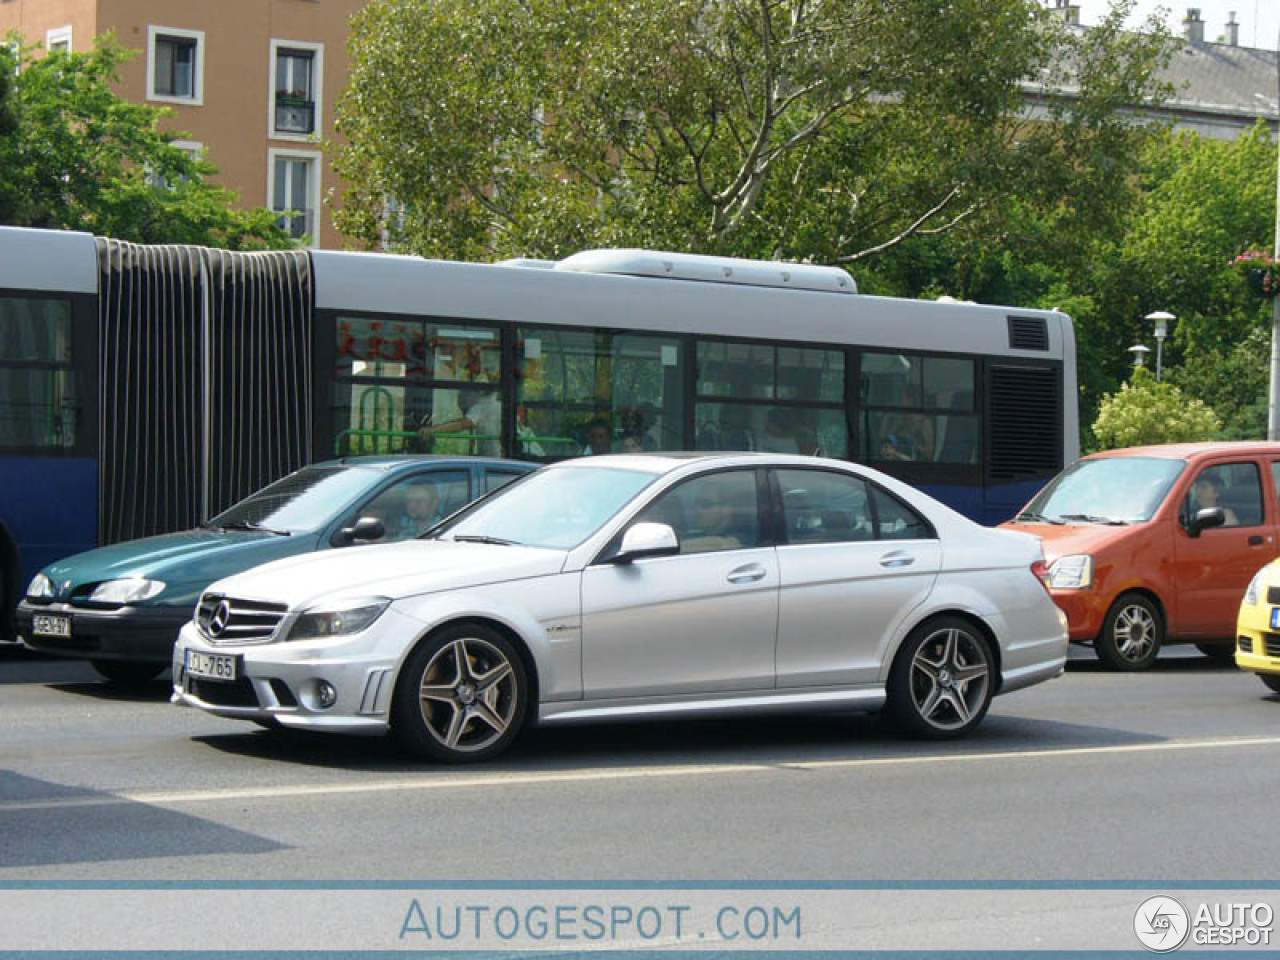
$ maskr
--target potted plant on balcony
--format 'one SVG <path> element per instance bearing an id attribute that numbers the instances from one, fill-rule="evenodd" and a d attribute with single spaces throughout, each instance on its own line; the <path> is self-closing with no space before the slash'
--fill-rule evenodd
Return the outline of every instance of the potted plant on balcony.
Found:
<path id="1" fill-rule="evenodd" d="M 1258 297 L 1272 298 L 1280 294 L 1280 262 L 1269 251 L 1251 249 L 1243 252 L 1231 261 L 1231 265 L 1242 272 L 1252 293 Z"/>
<path id="2" fill-rule="evenodd" d="M 311 101 L 306 91 L 301 89 L 295 90 L 282 89 L 276 91 L 276 102 L 278 106 L 293 107 L 307 107 L 311 105 Z"/>

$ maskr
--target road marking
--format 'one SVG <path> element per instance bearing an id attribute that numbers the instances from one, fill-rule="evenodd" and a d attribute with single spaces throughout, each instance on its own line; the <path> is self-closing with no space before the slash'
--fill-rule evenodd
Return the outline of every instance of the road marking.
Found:
<path id="1" fill-rule="evenodd" d="M 283 799 L 327 795 L 360 794 L 604 781 L 667 778 L 752 773 L 802 772 L 871 767 L 909 766 L 1163 752 L 1167 751 L 1225 749 L 1280 745 L 1280 737 L 1177 740 L 1140 744 L 1030 750 L 783 762 L 764 762 L 627 767 L 586 770 L 435 776 L 429 779 L 405 779 L 332 784 L 325 783 L 182 791 L 145 791 L 0 803 L 0 813 L 110 806 L 131 803 L 170 806 L 226 801 Z"/>

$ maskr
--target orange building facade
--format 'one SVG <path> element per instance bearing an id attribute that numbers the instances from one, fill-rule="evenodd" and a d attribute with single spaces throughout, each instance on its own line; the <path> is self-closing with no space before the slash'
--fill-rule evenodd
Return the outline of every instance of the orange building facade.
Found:
<path id="1" fill-rule="evenodd" d="M 314 247 L 333 248 L 342 244 L 322 199 L 331 192 L 339 198 L 344 187 L 321 150 L 320 141 L 332 138 L 336 101 L 347 83 L 347 22 L 368 0 L 4 0 L 0 0 L 0 38 L 13 31 L 48 50 L 89 51 L 96 36 L 111 31 L 124 46 L 137 51 L 135 59 L 121 68 L 117 92 L 127 100 L 169 108 L 173 114 L 161 121 L 162 129 L 183 132 L 178 146 L 200 153 L 220 170 L 213 179 L 239 193 L 242 204 L 297 212 L 284 223 L 295 236 L 311 236 Z"/>

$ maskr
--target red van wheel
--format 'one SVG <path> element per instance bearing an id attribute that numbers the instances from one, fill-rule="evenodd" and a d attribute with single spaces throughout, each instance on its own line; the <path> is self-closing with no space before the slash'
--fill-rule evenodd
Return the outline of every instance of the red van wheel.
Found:
<path id="1" fill-rule="evenodd" d="M 1139 593 L 1127 593 L 1118 598 L 1109 610 L 1095 645 L 1095 652 L 1100 660 L 1113 669 L 1123 671 L 1134 671 L 1146 669 L 1154 662 L 1164 638 L 1164 623 L 1159 610 L 1151 600 Z"/>

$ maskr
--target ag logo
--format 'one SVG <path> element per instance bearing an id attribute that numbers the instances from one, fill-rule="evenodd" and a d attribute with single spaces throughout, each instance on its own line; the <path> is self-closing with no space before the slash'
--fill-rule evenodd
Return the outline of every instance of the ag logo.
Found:
<path id="1" fill-rule="evenodd" d="M 1149 898 L 1138 907 L 1133 920 L 1134 931 L 1138 939 L 1146 949 L 1159 953 L 1171 952 L 1179 947 L 1186 941 L 1190 926 L 1190 915 L 1180 902 L 1169 896 L 1160 895 Z"/>

